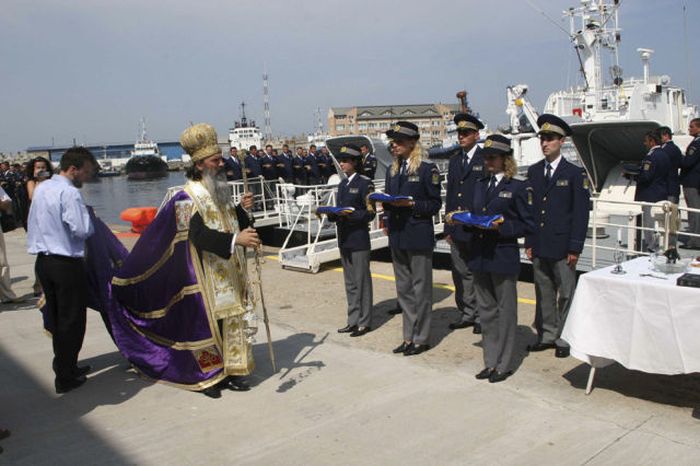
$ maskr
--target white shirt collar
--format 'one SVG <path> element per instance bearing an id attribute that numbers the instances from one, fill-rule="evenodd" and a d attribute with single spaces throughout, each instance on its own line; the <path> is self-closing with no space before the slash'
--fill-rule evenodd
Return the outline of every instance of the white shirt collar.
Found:
<path id="1" fill-rule="evenodd" d="M 478 148 L 478 144 L 475 144 L 469 151 L 465 153 L 464 150 L 462 152 L 466 154 L 467 160 L 467 162 L 470 162 L 473 157 L 475 153 Z"/>
<path id="2" fill-rule="evenodd" d="M 561 153 L 554 161 L 549 163 L 551 167 L 551 173 L 553 173 L 556 171 L 557 167 L 560 162 L 562 158 Z M 546 169 L 547 163 L 548 163 L 546 159 L 545 160 L 545 175 L 546 173 Z"/>
<path id="3" fill-rule="evenodd" d="M 658 145 L 655 145 L 657 146 L 653 146 L 648 152 L 647 155 L 651 155 L 656 149 L 662 147 Z"/>
<path id="4" fill-rule="evenodd" d="M 348 184 L 352 181 L 357 173 L 356 172 L 352 174 L 353 175 L 348 176 Z"/>
<path id="5" fill-rule="evenodd" d="M 496 180 L 496 185 L 498 185 L 501 181 L 505 175 L 504 171 L 496 174 L 492 174 L 492 176 L 495 176 Z"/>

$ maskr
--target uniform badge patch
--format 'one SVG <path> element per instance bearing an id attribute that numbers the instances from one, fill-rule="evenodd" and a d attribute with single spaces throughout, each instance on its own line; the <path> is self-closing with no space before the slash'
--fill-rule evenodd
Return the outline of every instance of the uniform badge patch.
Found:
<path id="1" fill-rule="evenodd" d="M 440 174 L 436 167 L 432 171 L 431 181 L 433 185 L 439 185 L 440 183 Z"/>
<path id="2" fill-rule="evenodd" d="M 408 179 L 409 182 L 418 182 L 420 181 L 420 177 L 418 176 L 409 176 Z"/>
<path id="3" fill-rule="evenodd" d="M 692 147 L 688 148 L 687 155 L 693 155 L 696 149 L 693 145 Z"/>
<path id="4" fill-rule="evenodd" d="M 359 193 L 359 188 L 350 188 L 349 191 L 350 194 L 355 194 Z"/>
<path id="5" fill-rule="evenodd" d="M 591 188 L 590 187 L 589 181 L 587 177 L 584 177 L 583 180 L 583 188 L 587 190 Z"/>
<path id="6" fill-rule="evenodd" d="M 533 205 L 533 189 L 529 187 L 527 189 L 527 199 L 528 205 Z"/>
<path id="7" fill-rule="evenodd" d="M 502 191 L 499 193 L 499 197 L 502 198 L 512 198 L 512 194 L 514 193 L 507 191 Z"/>
<path id="8" fill-rule="evenodd" d="M 481 165 L 476 165 L 472 167 L 473 172 L 474 171 L 479 171 L 479 172 L 483 171 L 483 166 Z"/>
<path id="9" fill-rule="evenodd" d="M 649 171 L 651 167 L 651 162 L 647 161 L 643 163 L 643 170 L 645 171 Z"/>
<path id="10" fill-rule="evenodd" d="M 563 180 L 557 180 L 556 185 L 557 186 L 567 186 L 569 185 L 568 181 L 570 181 L 565 179 Z"/>

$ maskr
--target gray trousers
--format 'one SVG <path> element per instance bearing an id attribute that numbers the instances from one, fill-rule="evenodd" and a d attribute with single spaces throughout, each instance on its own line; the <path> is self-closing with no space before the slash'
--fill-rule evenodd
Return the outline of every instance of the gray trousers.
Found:
<path id="1" fill-rule="evenodd" d="M 453 241 L 450 247 L 452 266 L 451 272 L 455 289 L 455 299 L 457 307 L 460 312 L 460 322 L 474 322 L 479 323 L 480 321 L 476 306 L 476 297 L 473 282 L 473 275 L 467 264 L 466 259 L 468 253 L 469 243 L 458 241 Z"/>
<path id="2" fill-rule="evenodd" d="M 693 208 L 697 209 L 700 208 L 700 188 L 692 187 L 683 187 L 683 191 L 686 202 L 688 208 Z M 688 212 L 688 232 L 696 234 L 700 234 L 700 213 L 692 212 Z M 700 248 L 700 238 L 695 237 L 691 238 L 687 238 L 687 245 L 696 248 Z"/>
<path id="3" fill-rule="evenodd" d="M 573 298 L 576 286 L 576 272 L 567 263 L 566 258 L 558 260 L 534 257 L 533 262 L 533 272 L 536 297 L 536 304 L 535 325 L 539 340 L 543 343 L 554 343 L 558 346 L 565 347 L 570 345 L 560 338 Z"/>
<path id="4" fill-rule="evenodd" d="M 511 361 L 514 353 L 517 324 L 517 275 L 506 275 L 484 272 L 474 272 L 474 281 L 478 311 L 481 318 L 482 334 L 482 345 L 484 356 L 484 365 L 488 368 L 494 368 L 501 373 L 511 370 Z"/>
<path id="5" fill-rule="evenodd" d="M 349 326 L 371 327 L 373 296 L 372 282 L 370 271 L 370 251 L 352 251 L 341 248 L 341 262 L 343 270 L 348 307 L 348 318 L 347 322 Z"/>
<path id="6" fill-rule="evenodd" d="M 643 239 L 642 246 L 642 252 L 646 252 L 651 249 L 653 249 L 657 246 L 654 240 L 654 232 L 653 230 L 655 223 L 654 219 L 651 213 L 652 206 L 642 206 L 642 225 L 644 228 L 648 228 L 648 230 L 643 230 L 642 235 Z"/>
<path id="7" fill-rule="evenodd" d="M 433 250 L 417 251 L 400 250 L 392 248 L 391 252 L 398 300 L 403 312 L 403 332 L 404 340 L 418 344 L 427 344 L 429 340 L 431 322 L 432 300 L 432 264 Z"/>

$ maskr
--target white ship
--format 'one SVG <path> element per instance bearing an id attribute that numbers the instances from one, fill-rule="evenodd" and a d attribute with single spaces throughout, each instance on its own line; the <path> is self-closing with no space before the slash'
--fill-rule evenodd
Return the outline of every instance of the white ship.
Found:
<path id="1" fill-rule="evenodd" d="M 567 9 L 563 15 L 569 19 L 571 41 L 581 64 L 582 84 L 566 90 L 559 90 L 549 95 L 544 107 L 544 113 L 556 114 L 569 122 L 574 132 L 572 140 L 597 192 L 604 191 L 609 184 L 628 183 L 618 178 L 622 162 L 640 161 L 646 152 L 642 142 L 644 132 L 666 125 L 672 129 L 676 143 L 683 151 L 692 138 L 687 135 L 688 122 L 698 115 L 698 106 L 687 104 L 685 90 L 672 84 L 669 75 L 653 76 L 649 70 L 653 49 L 637 48 L 642 64 L 643 78 L 625 78 L 619 63 L 621 32 L 619 25 L 620 1 L 592 0 L 581 0 L 579 7 Z M 539 129 L 536 123 L 537 114 L 527 97 L 527 86 L 520 84 L 507 88 L 508 107 L 506 111 L 509 115 L 515 156 L 522 167 L 539 161 L 542 157 L 536 133 Z M 603 71 L 604 52 L 606 52 L 610 79 L 606 82 Z M 625 200 L 632 193 L 626 193 Z"/>
<path id="2" fill-rule="evenodd" d="M 238 149 L 243 149 L 248 150 L 251 145 L 255 145 L 260 150 L 263 142 L 261 130 L 255 125 L 255 121 L 248 121 L 245 114 L 245 105 L 244 101 L 241 105 L 241 120 L 234 123 L 234 127 L 229 129 L 229 145 Z"/>

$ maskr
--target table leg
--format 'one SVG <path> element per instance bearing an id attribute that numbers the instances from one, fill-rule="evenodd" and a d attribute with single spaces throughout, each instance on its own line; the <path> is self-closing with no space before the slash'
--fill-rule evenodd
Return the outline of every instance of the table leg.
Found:
<path id="1" fill-rule="evenodd" d="M 595 367 L 591 366 L 590 368 L 586 389 L 585 394 L 588 395 L 591 393 L 593 386 L 593 382 L 595 374 Z"/>

